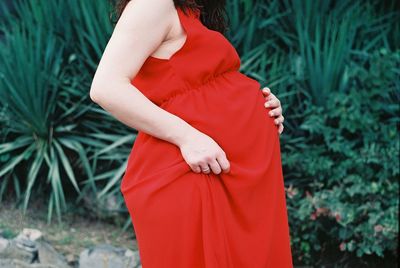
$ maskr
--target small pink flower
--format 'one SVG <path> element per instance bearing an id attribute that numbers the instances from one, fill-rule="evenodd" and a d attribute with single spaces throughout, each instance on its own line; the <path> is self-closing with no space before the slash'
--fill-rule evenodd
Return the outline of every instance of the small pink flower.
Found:
<path id="1" fill-rule="evenodd" d="M 345 251 L 346 247 L 346 243 L 342 242 L 339 246 L 339 247 L 341 251 Z"/>
<path id="2" fill-rule="evenodd" d="M 374 228 L 375 232 L 382 232 L 384 228 L 383 227 L 382 225 L 378 224 L 379 225 L 375 225 Z"/>
<path id="3" fill-rule="evenodd" d="M 339 212 L 335 212 L 334 214 L 337 222 L 339 222 L 341 220 L 341 216 Z"/>
<path id="4" fill-rule="evenodd" d="M 311 221 L 312 220 L 316 220 L 317 216 L 316 213 L 312 213 L 310 216 Z"/>
<path id="5" fill-rule="evenodd" d="M 325 207 L 318 207 L 316 210 L 317 217 L 318 216 L 323 215 L 327 215 L 329 213 L 329 209 Z"/>
<path id="6" fill-rule="evenodd" d="M 312 196 L 310 192 L 308 191 L 306 191 L 306 195 L 308 198 L 312 198 Z"/>
<path id="7" fill-rule="evenodd" d="M 287 194 L 290 199 L 291 199 L 298 193 L 297 189 L 293 188 L 293 185 L 290 185 L 287 189 Z"/>

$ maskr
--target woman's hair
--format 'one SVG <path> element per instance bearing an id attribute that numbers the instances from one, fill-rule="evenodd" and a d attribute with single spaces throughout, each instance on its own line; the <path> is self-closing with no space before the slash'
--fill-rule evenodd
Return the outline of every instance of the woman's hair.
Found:
<path id="1" fill-rule="evenodd" d="M 184 11 L 187 9 L 195 10 L 196 9 L 200 9 L 200 19 L 204 25 L 208 28 L 222 33 L 223 35 L 227 29 L 228 18 L 226 16 L 226 10 L 225 8 L 226 0 L 174 0 L 175 7 L 181 7 Z M 119 19 L 124 9 L 130 0 L 117 0 L 115 6 L 116 18 L 116 22 Z"/>

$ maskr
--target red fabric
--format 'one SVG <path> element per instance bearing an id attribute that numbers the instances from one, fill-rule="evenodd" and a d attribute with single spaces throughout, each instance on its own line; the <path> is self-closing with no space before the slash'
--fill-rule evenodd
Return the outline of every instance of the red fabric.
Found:
<path id="1" fill-rule="evenodd" d="M 195 173 L 184 160 L 179 148 L 175 145 L 142 132 L 137 137 L 128 160 L 128 165 L 121 184 L 121 189 L 134 226 L 143 268 L 197 268 L 281 268 L 292 267 L 292 260 L 278 130 L 264 105 L 264 98 L 260 88 L 260 83 L 239 72 L 240 59 L 235 49 L 223 35 L 204 26 L 199 18 L 199 12 L 187 11 L 177 8 L 178 15 L 187 35 L 186 43 L 169 60 L 149 57 L 132 83 L 153 102 L 165 110 L 178 116 L 214 139 L 226 153 L 231 166 L 230 173 L 213 174 Z"/>

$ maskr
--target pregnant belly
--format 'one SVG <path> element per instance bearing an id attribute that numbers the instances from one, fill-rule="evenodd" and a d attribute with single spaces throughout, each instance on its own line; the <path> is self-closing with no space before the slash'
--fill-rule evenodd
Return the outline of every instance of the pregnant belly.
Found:
<path id="1" fill-rule="evenodd" d="M 241 167 L 252 170 L 260 169 L 260 162 L 253 159 L 265 159 L 267 164 L 272 148 L 279 138 L 277 128 L 264 105 L 264 98 L 258 82 L 238 72 L 234 72 L 219 77 L 197 89 L 189 90 L 170 99 L 162 108 L 186 121 L 190 125 L 214 139 L 225 152 L 229 161 L 237 168 Z M 167 173 L 176 174 L 180 173 L 191 172 L 190 168 L 184 160 L 179 149 L 176 145 L 141 132 L 140 131 L 129 157 L 127 170 L 122 185 L 122 189 L 128 188 L 129 185 Z"/>
<path id="2" fill-rule="evenodd" d="M 265 98 L 260 89 L 260 83 L 250 78 L 239 72 L 232 72 L 215 79 L 210 83 L 208 83 L 199 89 L 189 91 L 177 96 L 168 103 L 163 109 L 178 116 L 197 129 L 208 135 L 218 143 L 232 161 L 240 161 L 241 163 L 251 165 L 252 157 L 257 157 L 253 154 L 266 153 L 261 149 L 273 145 L 279 137 L 278 130 L 272 118 L 268 114 L 269 110 L 264 107 Z"/>

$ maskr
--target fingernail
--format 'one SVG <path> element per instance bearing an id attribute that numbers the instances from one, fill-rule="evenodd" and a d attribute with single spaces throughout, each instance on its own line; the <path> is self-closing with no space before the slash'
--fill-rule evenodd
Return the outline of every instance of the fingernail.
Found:
<path id="1" fill-rule="evenodd" d="M 273 112 L 271 110 L 269 113 L 270 116 L 273 116 Z"/>
<path id="2" fill-rule="evenodd" d="M 269 107 L 269 103 L 265 103 L 265 107 Z"/>

